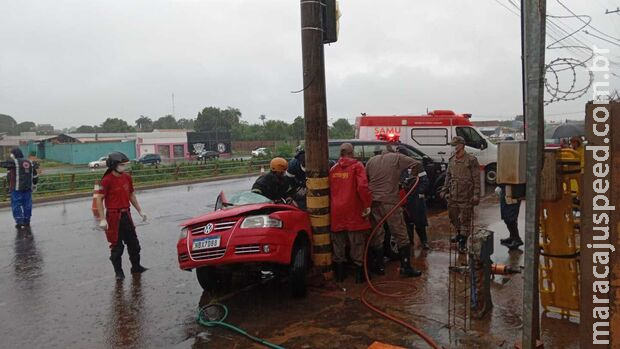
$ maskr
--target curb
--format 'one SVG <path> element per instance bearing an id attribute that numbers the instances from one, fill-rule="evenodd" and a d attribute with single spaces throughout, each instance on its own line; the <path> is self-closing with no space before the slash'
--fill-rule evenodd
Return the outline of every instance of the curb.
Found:
<path id="1" fill-rule="evenodd" d="M 223 180 L 245 178 L 255 176 L 260 173 L 252 173 L 237 175 L 223 176 L 190 180 L 172 182 L 155 184 L 148 184 L 135 187 L 136 191 L 146 190 L 170 187 L 201 183 L 214 182 Z M 92 197 L 93 193 L 91 192 L 81 192 L 83 193 L 78 193 L 63 195 L 39 198 L 33 198 L 33 205 L 73 199 L 88 197 Z M 5 202 L 0 202 L 0 209 L 11 207 L 9 200 Z"/>

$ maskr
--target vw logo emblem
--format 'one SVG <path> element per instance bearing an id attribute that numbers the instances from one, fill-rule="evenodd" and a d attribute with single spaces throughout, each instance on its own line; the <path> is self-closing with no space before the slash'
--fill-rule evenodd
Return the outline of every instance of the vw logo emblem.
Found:
<path id="1" fill-rule="evenodd" d="M 209 234 L 214 230 L 214 226 L 213 223 L 209 223 L 205 226 L 204 231 L 205 234 Z"/>

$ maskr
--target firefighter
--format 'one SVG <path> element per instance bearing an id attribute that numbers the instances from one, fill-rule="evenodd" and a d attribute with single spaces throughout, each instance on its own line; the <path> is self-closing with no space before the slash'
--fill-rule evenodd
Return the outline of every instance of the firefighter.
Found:
<path id="1" fill-rule="evenodd" d="M 371 228 L 370 224 L 367 218 L 371 211 L 370 207 L 372 198 L 368 188 L 368 180 L 362 163 L 353 158 L 353 147 L 351 143 L 343 143 L 340 147 L 340 159 L 331 169 L 329 175 L 330 191 L 331 235 L 333 250 L 333 258 L 335 265 L 335 277 L 337 282 L 342 282 L 345 278 L 345 271 L 344 264 L 346 260 L 345 250 L 348 239 L 350 249 L 350 256 L 355 265 L 355 283 L 364 283 L 363 258 L 366 238 Z"/>
<path id="2" fill-rule="evenodd" d="M 374 156 L 367 162 L 366 171 L 369 182 L 369 188 L 372 194 L 371 215 L 371 223 L 374 228 L 386 214 L 396 206 L 400 200 L 399 193 L 399 186 L 401 174 L 406 170 L 420 164 L 416 160 L 394 151 L 392 145 L 387 145 L 387 151 L 383 154 Z M 396 241 L 398 247 L 400 260 L 400 276 L 415 277 L 420 276 L 421 272 L 414 269 L 410 264 L 411 254 L 411 246 L 403 216 L 402 207 L 397 207 L 393 215 L 386 219 L 391 233 Z M 385 230 L 381 226 L 371 242 L 372 249 L 371 258 L 372 256 L 371 271 L 380 275 L 384 275 L 383 247 L 385 236 Z"/>
<path id="3" fill-rule="evenodd" d="M 295 193 L 294 194 L 293 199 L 299 208 L 306 209 L 306 193 L 307 191 L 306 186 L 305 151 L 298 146 L 296 155 L 289 161 L 285 175 Z"/>
<path id="4" fill-rule="evenodd" d="M 500 185 L 495 189 L 500 198 L 500 210 L 501 218 L 504 222 L 509 232 L 509 237 L 505 239 L 500 239 L 500 243 L 511 250 L 516 249 L 524 244 L 520 237 L 518 229 L 518 219 L 521 201 L 517 199 L 511 203 L 507 203 L 505 185 Z"/>
<path id="5" fill-rule="evenodd" d="M 580 164 L 582 172 L 583 173 L 584 164 L 585 160 L 585 151 L 581 137 L 577 136 L 574 136 L 570 138 L 570 140 L 571 148 L 576 151 L 579 155 L 580 160 Z"/>
<path id="6" fill-rule="evenodd" d="M 30 226 L 30 222 L 32 210 L 32 193 L 35 188 L 38 181 L 37 164 L 25 158 L 22 152 L 19 148 L 13 148 L 10 153 L 11 160 L 0 162 L 0 167 L 7 168 L 8 173 L 12 212 L 16 225 L 14 226 L 18 229 L 22 229 Z"/>
<path id="7" fill-rule="evenodd" d="M 407 199 L 405 206 L 405 214 L 404 214 L 408 235 L 412 245 L 414 240 L 413 235 L 414 228 L 420 240 L 422 249 L 426 250 L 430 249 L 427 236 L 426 229 L 428 225 L 426 201 L 425 194 L 429 186 L 429 180 L 424 168 L 420 165 L 414 169 L 404 172 L 403 191 L 405 193 L 409 191 L 414 181 L 412 175 L 417 173 L 418 180 L 418 184 L 415 190 Z"/>
<path id="8" fill-rule="evenodd" d="M 283 158 L 277 157 L 270 160 L 270 171 L 257 179 L 252 187 L 252 192 L 259 194 L 273 201 L 289 201 L 290 197 L 293 193 L 293 189 L 286 177 L 285 173 L 288 167 L 288 162 Z"/>
<path id="9" fill-rule="evenodd" d="M 453 154 L 449 160 L 444 186 L 442 190 L 442 195 L 447 202 L 449 219 L 457 234 L 450 240 L 459 244 L 459 250 L 462 254 L 466 252 L 467 240 L 471 233 L 474 207 L 479 204 L 480 196 L 479 164 L 476 157 L 465 152 L 465 141 L 463 137 L 459 136 L 455 136 L 452 140 Z"/>
<path id="10" fill-rule="evenodd" d="M 136 274 L 142 273 L 148 269 L 140 265 L 140 246 L 130 212 L 130 203 L 136 209 L 142 220 L 146 222 L 147 216 L 143 211 L 135 195 L 131 176 L 126 171 L 129 160 L 126 155 L 120 152 L 113 152 L 108 155 L 106 162 L 107 169 L 101 181 L 100 186 L 96 193 L 96 200 L 97 208 L 100 217 L 106 217 L 100 220 L 99 226 L 106 231 L 106 236 L 110 246 L 110 260 L 114 268 L 117 280 L 123 280 L 125 276 L 122 267 L 122 256 L 124 248 L 123 242 L 127 247 L 131 266 L 131 273 Z M 104 216 L 104 202 L 106 211 Z"/>

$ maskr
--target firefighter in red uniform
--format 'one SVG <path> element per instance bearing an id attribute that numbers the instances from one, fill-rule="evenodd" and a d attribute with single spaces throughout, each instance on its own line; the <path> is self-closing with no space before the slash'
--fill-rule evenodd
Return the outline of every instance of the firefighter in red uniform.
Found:
<path id="1" fill-rule="evenodd" d="M 148 218 L 142 211 L 135 195 L 131 176 L 124 171 L 129 160 L 126 155 L 120 152 L 114 152 L 109 154 L 106 164 L 108 168 L 103 177 L 96 195 L 99 216 L 106 218 L 100 220 L 100 227 L 106 231 L 106 236 L 111 249 L 110 259 L 114 268 L 117 280 L 123 280 L 125 276 L 122 267 L 122 256 L 124 248 L 123 241 L 127 246 L 131 266 L 131 273 L 141 273 L 148 270 L 140 264 L 140 246 L 130 212 L 130 202 L 144 221 Z M 104 216 L 104 201 L 106 211 Z"/>
<path id="2" fill-rule="evenodd" d="M 345 279 L 344 264 L 346 260 L 345 253 L 347 238 L 350 246 L 350 255 L 356 267 L 355 272 L 355 283 L 364 283 L 363 260 L 365 241 L 371 227 L 370 223 L 366 217 L 370 214 L 370 209 L 372 198 L 368 188 L 368 182 L 364 167 L 359 161 L 353 158 L 353 146 L 349 143 L 343 143 L 340 147 L 340 159 L 331 169 L 329 174 L 330 192 L 331 227 L 332 234 L 333 258 L 335 265 L 335 275 L 337 283 Z"/>

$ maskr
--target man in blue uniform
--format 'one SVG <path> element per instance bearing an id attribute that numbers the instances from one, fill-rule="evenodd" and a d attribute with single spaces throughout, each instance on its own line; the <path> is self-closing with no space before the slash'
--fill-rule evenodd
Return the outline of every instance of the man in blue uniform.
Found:
<path id="1" fill-rule="evenodd" d="M 30 226 L 30 222 L 32 209 L 32 192 L 38 182 L 37 165 L 28 159 L 24 159 L 22 151 L 18 148 L 12 148 L 10 156 L 12 160 L 0 162 L 0 167 L 8 169 L 9 186 L 11 195 L 11 203 L 13 216 L 16 223 L 16 229 L 22 229 Z"/>

